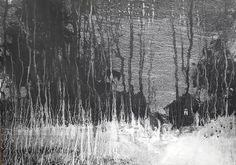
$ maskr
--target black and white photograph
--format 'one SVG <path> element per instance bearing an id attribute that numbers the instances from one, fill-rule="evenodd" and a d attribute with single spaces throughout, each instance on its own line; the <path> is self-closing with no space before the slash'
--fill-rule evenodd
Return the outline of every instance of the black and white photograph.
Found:
<path id="1" fill-rule="evenodd" d="M 0 165 L 236 165 L 236 0 L 230 0 L 0 0 L 0 159 Z"/>

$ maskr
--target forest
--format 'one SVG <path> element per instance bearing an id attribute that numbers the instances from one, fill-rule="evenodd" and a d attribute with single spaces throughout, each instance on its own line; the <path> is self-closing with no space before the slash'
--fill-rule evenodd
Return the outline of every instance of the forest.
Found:
<path id="1" fill-rule="evenodd" d="M 236 164 L 236 123 L 235 119 L 236 111 L 236 2 L 232 0 L 77 0 L 0 0 L 0 116 L 1 120 L 0 141 L 1 145 L 0 158 L 0 164 L 20 164 L 24 165 L 41 164 L 95 164 L 115 164 L 154 164 L 169 165 L 196 164 L 201 165 L 220 164 Z"/>

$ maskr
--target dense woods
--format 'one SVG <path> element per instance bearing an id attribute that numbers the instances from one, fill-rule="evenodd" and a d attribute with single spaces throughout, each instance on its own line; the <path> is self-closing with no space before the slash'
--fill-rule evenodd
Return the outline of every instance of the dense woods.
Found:
<path id="1" fill-rule="evenodd" d="M 193 114 L 197 111 L 202 114 L 204 118 L 215 118 L 219 115 L 230 115 L 234 110 L 234 104 L 232 100 L 235 96 L 235 68 L 234 55 L 229 46 L 234 42 L 235 21 L 236 17 L 235 10 L 235 3 L 231 1 L 215 1 L 210 2 L 189 0 L 161 1 L 155 0 L 145 1 L 113 1 L 103 0 L 97 1 L 73 0 L 69 1 L 57 0 L 27 0 L 17 1 L 1 0 L 1 6 L 2 10 L 1 17 L 2 24 L 1 29 L 1 63 L 2 95 L 6 95 L 3 90 L 7 89 L 11 92 L 6 100 L 14 110 L 6 110 L 3 115 L 10 117 L 10 121 L 32 123 L 59 123 L 63 124 L 83 122 L 88 119 L 96 124 L 104 120 L 112 120 L 112 118 L 125 119 L 128 123 L 134 118 L 143 118 L 156 109 L 152 108 L 155 103 L 155 87 L 151 80 L 153 60 L 152 53 L 160 50 L 152 48 L 152 42 L 148 34 L 148 26 L 155 24 L 155 20 L 169 20 L 169 35 L 166 40 L 172 41 L 173 52 L 168 52 L 172 57 L 175 70 L 171 81 L 175 82 L 175 101 L 184 93 L 193 95 L 199 102 L 198 110 L 194 110 Z M 183 114 L 184 105 L 177 101 L 175 107 L 179 115 Z M 124 43 L 128 46 L 128 52 L 123 48 Z M 204 99 L 199 97 L 203 94 L 207 95 Z M 192 50 L 197 46 L 198 52 Z M 210 38 L 217 35 L 217 39 Z M 133 81 L 137 77 L 138 83 Z M 132 72 L 137 69 L 137 73 Z"/>
<path id="2" fill-rule="evenodd" d="M 25 165 L 40 164 L 44 165 L 59 164 L 72 165 L 76 164 L 87 165 L 129 165 L 133 164 L 162 165 L 184 164 L 199 165 L 234 165 L 236 161 L 236 133 L 235 129 L 236 101 L 236 43 L 235 39 L 236 25 L 236 0 L 0 0 L 0 158 L 0 164 L 21 164 Z"/>

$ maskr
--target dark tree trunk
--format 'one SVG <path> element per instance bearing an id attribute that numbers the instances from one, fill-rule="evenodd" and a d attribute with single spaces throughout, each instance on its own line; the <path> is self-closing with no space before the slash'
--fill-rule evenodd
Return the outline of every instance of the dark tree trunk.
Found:
<path id="1" fill-rule="evenodd" d="M 6 19 L 7 21 L 8 9 L 9 4 L 8 0 L 5 0 L 5 8 L 4 12 L 2 26 L 3 24 L 3 43 L 4 41 L 3 46 L 3 60 L 2 58 L 3 71 L 5 74 L 6 70 L 6 62 L 7 46 L 7 35 L 6 31 L 7 25 Z"/>
<path id="2" fill-rule="evenodd" d="M 132 84 L 131 85 L 132 77 L 132 67 L 131 69 L 133 54 L 133 47 L 134 37 L 133 20 L 132 14 L 133 14 L 132 12 L 133 8 L 132 3 L 129 3 L 130 13 L 129 17 L 130 29 L 130 44 L 129 49 L 130 47 L 130 52 L 128 62 L 128 79 L 129 95 L 129 107 L 128 109 L 129 113 L 128 111 L 129 116 L 128 117 L 128 121 L 130 121 L 130 118 L 132 114 L 132 101 L 133 89 L 134 91 Z"/>
<path id="3" fill-rule="evenodd" d="M 188 40 L 189 38 L 189 45 L 187 53 L 187 59 L 186 74 L 186 82 L 187 86 L 186 89 L 186 93 L 189 93 L 190 83 L 190 74 L 189 76 L 190 68 L 190 63 L 191 53 L 193 45 L 193 12 L 194 0 L 190 0 L 190 8 L 188 13 L 189 27 Z"/>

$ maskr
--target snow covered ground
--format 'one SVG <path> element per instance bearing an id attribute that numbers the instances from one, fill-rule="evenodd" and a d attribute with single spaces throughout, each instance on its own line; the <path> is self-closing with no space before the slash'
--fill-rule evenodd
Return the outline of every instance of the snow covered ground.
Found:
<path id="1" fill-rule="evenodd" d="M 112 122 L 103 123 L 96 127 L 91 125 L 83 126 L 76 126 L 72 125 L 68 127 L 59 126 L 38 128 L 33 129 L 19 128 L 9 134 L 5 153 L 7 163 L 24 164 L 31 164 L 37 162 L 36 164 L 50 164 L 54 163 L 59 164 L 117 164 L 148 165 L 236 165 L 236 137 L 235 120 L 232 116 L 227 118 L 220 118 L 216 121 L 213 121 L 206 126 L 197 128 L 194 132 L 189 133 L 186 131 L 181 134 L 175 130 L 161 135 L 159 129 L 153 131 L 148 128 L 144 128 L 140 125 L 134 122 L 129 125 L 124 123 Z"/>
<path id="2" fill-rule="evenodd" d="M 148 139 L 143 138 L 143 140 L 140 135 L 136 138 L 136 142 L 126 145 L 130 148 L 121 153 L 127 154 L 128 153 L 134 153 L 128 156 L 135 160 L 135 164 L 170 165 L 236 165 L 236 137 L 235 120 L 232 116 L 228 118 L 220 118 L 216 121 L 213 121 L 204 127 L 197 128 L 195 132 L 189 133 L 185 133 L 179 136 L 173 131 L 168 133 L 161 140 L 158 136 L 158 132 Z M 122 142 L 123 145 L 127 144 L 127 142 Z"/>
<path id="3" fill-rule="evenodd" d="M 236 163 L 236 157 L 235 159 L 236 151 L 236 139 L 234 138 L 230 139 L 222 138 L 215 139 L 217 138 L 211 138 L 207 139 L 191 136 L 185 136 L 187 137 L 182 137 L 177 140 L 176 142 L 168 144 L 168 145 L 163 153 L 162 154 L 159 165 L 235 165 Z"/>

